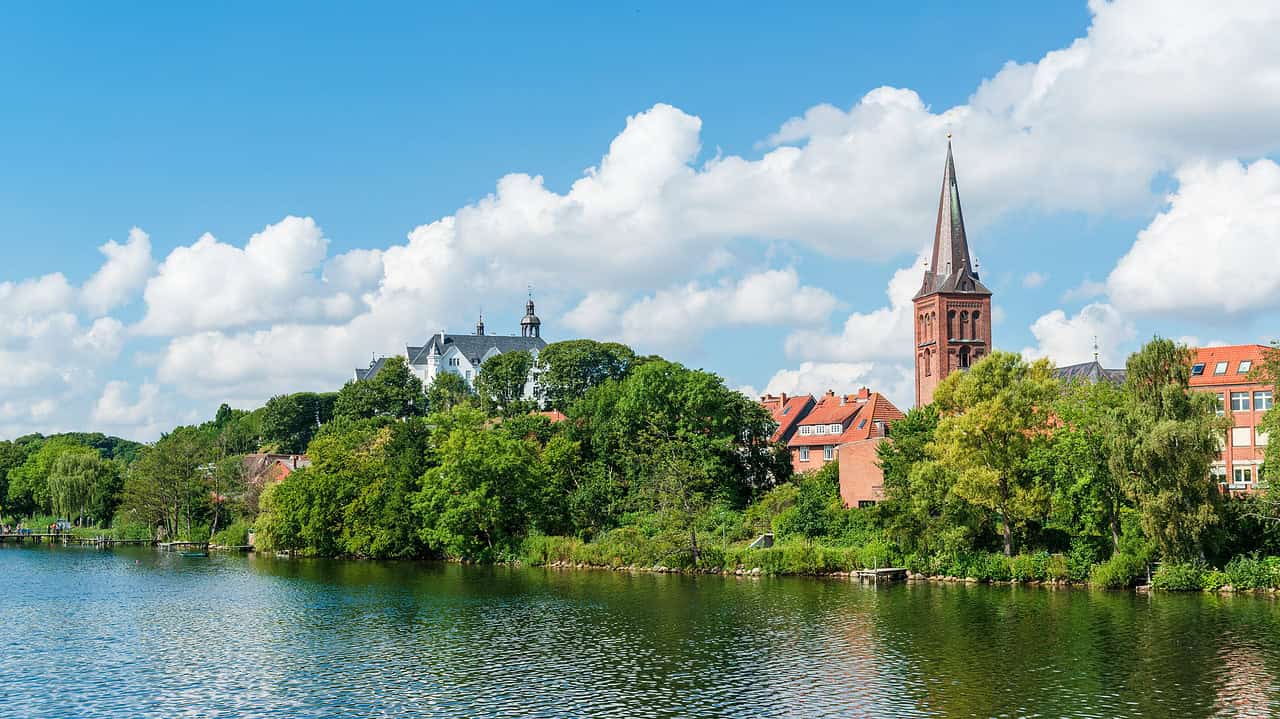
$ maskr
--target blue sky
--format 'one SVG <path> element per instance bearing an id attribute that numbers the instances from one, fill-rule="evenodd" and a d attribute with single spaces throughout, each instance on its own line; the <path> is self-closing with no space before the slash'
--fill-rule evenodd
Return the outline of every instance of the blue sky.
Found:
<path id="1" fill-rule="evenodd" d="M 957 6 L 952 3 L 743 7 L 740 3 L 491 5 L 477 11 L 406 4 L 357 13 L 339 4 L 100 5 L 34 4 L 0 9 L 0 151 L 0 239 L 7 251 L 0 284 L 0 436 L 88 427 L 147 439 L 174 423 L 205 418 L 223 399 L 247 406 L 277 392 L 338 386 L 371 352 L 387 353 L 441 328 L 468 329 L 483 307 L 491 331 L 515 327 L 526 284 L 534 284 L 548 338 L 612 337 L 721 374 L 747 391 L 851 389 L 866 383 L 909 405 L 909 313 L 885 294 L 919 281 L 915 255 L 930 239 L 947 129 L 954 131 L 959 180 L 973 246 L 997 305 L 996 346 L 1065 363 L 1089 359 L 1094 334 L 1113 364 L 1155 332 L 1202 343 L 1267 341 L 1275 336 L 1280 288 L 1262 274 L 1276 248 L 1277 151 L 1274 15 L 1246 4 L 1205 15 L 1152 3 L 1009 3 Z M 121 249 L 110 261 L 98 248 L 110 240 Z"/>

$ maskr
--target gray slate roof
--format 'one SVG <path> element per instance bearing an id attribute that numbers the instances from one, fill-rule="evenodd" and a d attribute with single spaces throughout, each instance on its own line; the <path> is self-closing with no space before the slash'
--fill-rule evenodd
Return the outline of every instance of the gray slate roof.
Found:
<path id="1" fill-rule="evenodd" d="M 1116 385 L 1124 382 L 1126 374 L 1126 369 L 1105 369 L 1097 360 L 1089 362 L 1060 367 L 1055 370 L 1058 378 L 1064 381 L 1081 380 L 1093 383 L 1100 381 L 1106 381 Z"/>
<path id="2" fill-rule="evenodd" d="M 388 358 L 386 357 L 380 357 L 370 363 L 369 367 L 364 369 L 358 368 L 355 369 L 356 381 L 362 381 L 374 376 L 382 369 Z"/>
<path id="3" fill-rule="evenodd" d="M 516 351 L 538 351 L 545 347 L 547 343 L 542 338 L 500 335 L 455 335 L 445 334 L 442 341 L 440 334 L 435 334 L 425 345 L 417 347 L 411 346 L 406 347 L 406 354 L 411 365 L 425 363 L 425 358 L 434 350 L 442 354 L 451 347 L 457 347 L 463 355 L 474 364 L 478 364 L 492 348 L 501 353 Z"/>

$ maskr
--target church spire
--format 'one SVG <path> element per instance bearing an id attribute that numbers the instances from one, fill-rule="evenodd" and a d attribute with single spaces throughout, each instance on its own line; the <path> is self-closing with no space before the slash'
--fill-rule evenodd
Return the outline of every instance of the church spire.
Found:
<path id="1" fill-rule="evenodd" d="M 983 294 L 991 294 L 978 280 L 978 273 L 970 255 L 963 218 L 950 137 L 948 132 L 948 144 L 931 258 L 918 297 L 938 292 L 961 292 Z"/>

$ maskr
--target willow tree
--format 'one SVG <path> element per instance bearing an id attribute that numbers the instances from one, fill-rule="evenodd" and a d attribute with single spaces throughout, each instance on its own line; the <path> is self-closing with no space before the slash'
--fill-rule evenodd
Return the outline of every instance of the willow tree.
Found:
<path id="1" fill-rule="evenodd" d="M 95 488 L 108 481 L 115 470 L 110 463 L 102 459 L 94 449 L 64 451 L 54 462 L 47 479 L 48 491 L 56 514 L 69 518 L 75 516 L 77 526 L 82 526 L 86 511 L 93 501 Z"/>
<path id="2" fill-rule="evenodd" d="M 1138 515 L 1143 532 L 1166 559 L 1181 560 L 1201 555 L 1204 533 L 1218 521 L 1215 504 L 1219 493 L 1210 473 L 1210 465 L 1218 455 L 1231 420 L 1216 415 L 1214 396 L 1188 391 L 1193 354 L 1190 349 L 1167 339 L 1155 338 L 1127 360 L 1123 402 L 1109 462 Z"/>
<path id="3" fill-rule="evenodd" d="M 1031 519 L 1044 517 L 1050 509 L 1051 488 L 1038 473 L 1032 458 L 1036 451 L 1048 446 L 1052 436 L 1053 418 L 1051 407 L 1059 392 L 1059 384 L 1047 359 L 1029 363 L 1013 353 L 995 352 L 966 371 L 949 375 L 938 387 L 933 398 L 942 415 L 928 453 L 954 478 L 953 492 L 963 500 L 996 513 L 1001 525 L 1004 554 L 1013 553 L 1013 528 Z"/>

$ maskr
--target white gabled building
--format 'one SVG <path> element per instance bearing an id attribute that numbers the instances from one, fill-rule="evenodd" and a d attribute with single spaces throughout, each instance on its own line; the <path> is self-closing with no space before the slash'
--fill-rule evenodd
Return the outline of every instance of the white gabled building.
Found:
<path id="1" fill-rule="evenodd" d="M 430 384 L 440 372 L 451 372 L 461 376 L 472 386 L 483 362 L 496 355 L 514 351 L 528 351 L 536 361 L 538 353 L 547 344 L 540 336 L 541 323 L 534 311 L 534 302 L 530 298 L 526 304 L 526 312 L 521 321 L 521 335 L 487 335 L 482 317 L 477 324 L 474 334 L 461 335 L 442 332 L 435 334 L 422 346 L 406 346 L 405 355 L 410 370 L 422 380 L 425 386 Z M 377 358 L 367 368 L 355 370 L 355 381 L 361 381 L 378 374 L 387 358 Z M 531 370 L 524 392 L 525 399 L 534 399 L 536 370 Z"/>

